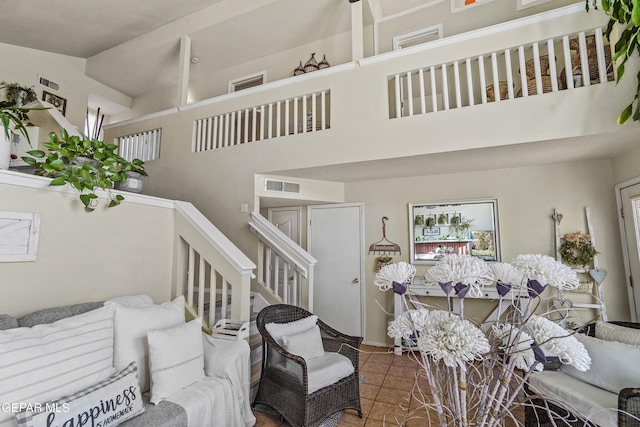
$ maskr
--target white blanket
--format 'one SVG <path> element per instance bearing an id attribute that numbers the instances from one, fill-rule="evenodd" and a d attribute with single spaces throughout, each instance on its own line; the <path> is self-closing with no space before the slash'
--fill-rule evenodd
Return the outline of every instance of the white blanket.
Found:
<path id="1" fill-rule="evenodd" d="M 214 338 L 203 334 L 205 379 L 184 389 L 167 399 L 185 408 L 189 421 L 189 426 L 198 427 L 206 425 L 244 427 L 253 426 L 256 420 L 250 406 L 250 349 L 246 340 L 234 341 Z M 213 419 L 215 424 L 210 424 Z"/>
<path id="2" fill-rule="evenodd" d="M 202 380 L 184 388 L 167 399 L 168 400 L 181 406 L 186 411 L 189 427 L 200 427 L 204 426 L 219 427 L 245 427 L 243 416 L 238 400 L 234 394 L 233 387 L 230 380 L 211 377 L 207 377 Z"/>

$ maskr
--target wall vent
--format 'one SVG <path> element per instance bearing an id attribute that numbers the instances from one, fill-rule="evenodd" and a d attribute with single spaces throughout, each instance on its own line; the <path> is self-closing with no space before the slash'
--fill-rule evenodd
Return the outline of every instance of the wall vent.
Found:
<path id="1" fill-rule="evenodd" d="M 56 91 L 60 90 L 59 89 L 59 84 L 58 84 L 43 77 L 39 77 L 39 83 L 44 86 L 48 87 Z"/>
<path id="2" fill-rule="evenodd" d="M 298 183 L 287 182 L 267 179 L 265 186 L 265 190 L 270 191 L 284 192 L 295 193 L 300 193 L 300 184 Z"/>

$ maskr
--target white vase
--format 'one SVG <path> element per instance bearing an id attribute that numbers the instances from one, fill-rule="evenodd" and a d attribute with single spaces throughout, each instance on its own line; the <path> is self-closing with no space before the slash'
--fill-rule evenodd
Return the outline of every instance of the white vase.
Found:
<path id="1" fill-rule="evenodd" d="M 0 169 L 8 169 L 10 165 L 11 155 L 11 142 L 10 138 L 7 138 L 3 128 L 0 125 Z"/>

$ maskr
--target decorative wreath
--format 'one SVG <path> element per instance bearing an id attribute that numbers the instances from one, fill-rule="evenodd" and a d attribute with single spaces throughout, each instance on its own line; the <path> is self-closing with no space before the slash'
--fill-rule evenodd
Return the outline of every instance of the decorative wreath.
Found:
<path id="1" fill-rule="evenodd" d="M 560 247 L 560 253 L 563 261 L 570 265 L 579 265 L 584 267 L 592 262 L 596 254 L 598 253 L 590 241 L 577 239 L 578 240 L 566 240 Z"/>

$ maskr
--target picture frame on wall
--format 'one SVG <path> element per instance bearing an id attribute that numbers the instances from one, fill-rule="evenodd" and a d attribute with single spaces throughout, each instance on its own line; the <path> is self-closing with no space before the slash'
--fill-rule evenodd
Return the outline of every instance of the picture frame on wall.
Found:
<path id="1" fill-rule="evenodd" d="M 59 111 L 61 112 L 64 117 L 66 110 L 66 106 L 67 100 L 59 96 L 43 90 L 42 100 L 51 104 Z"/>

